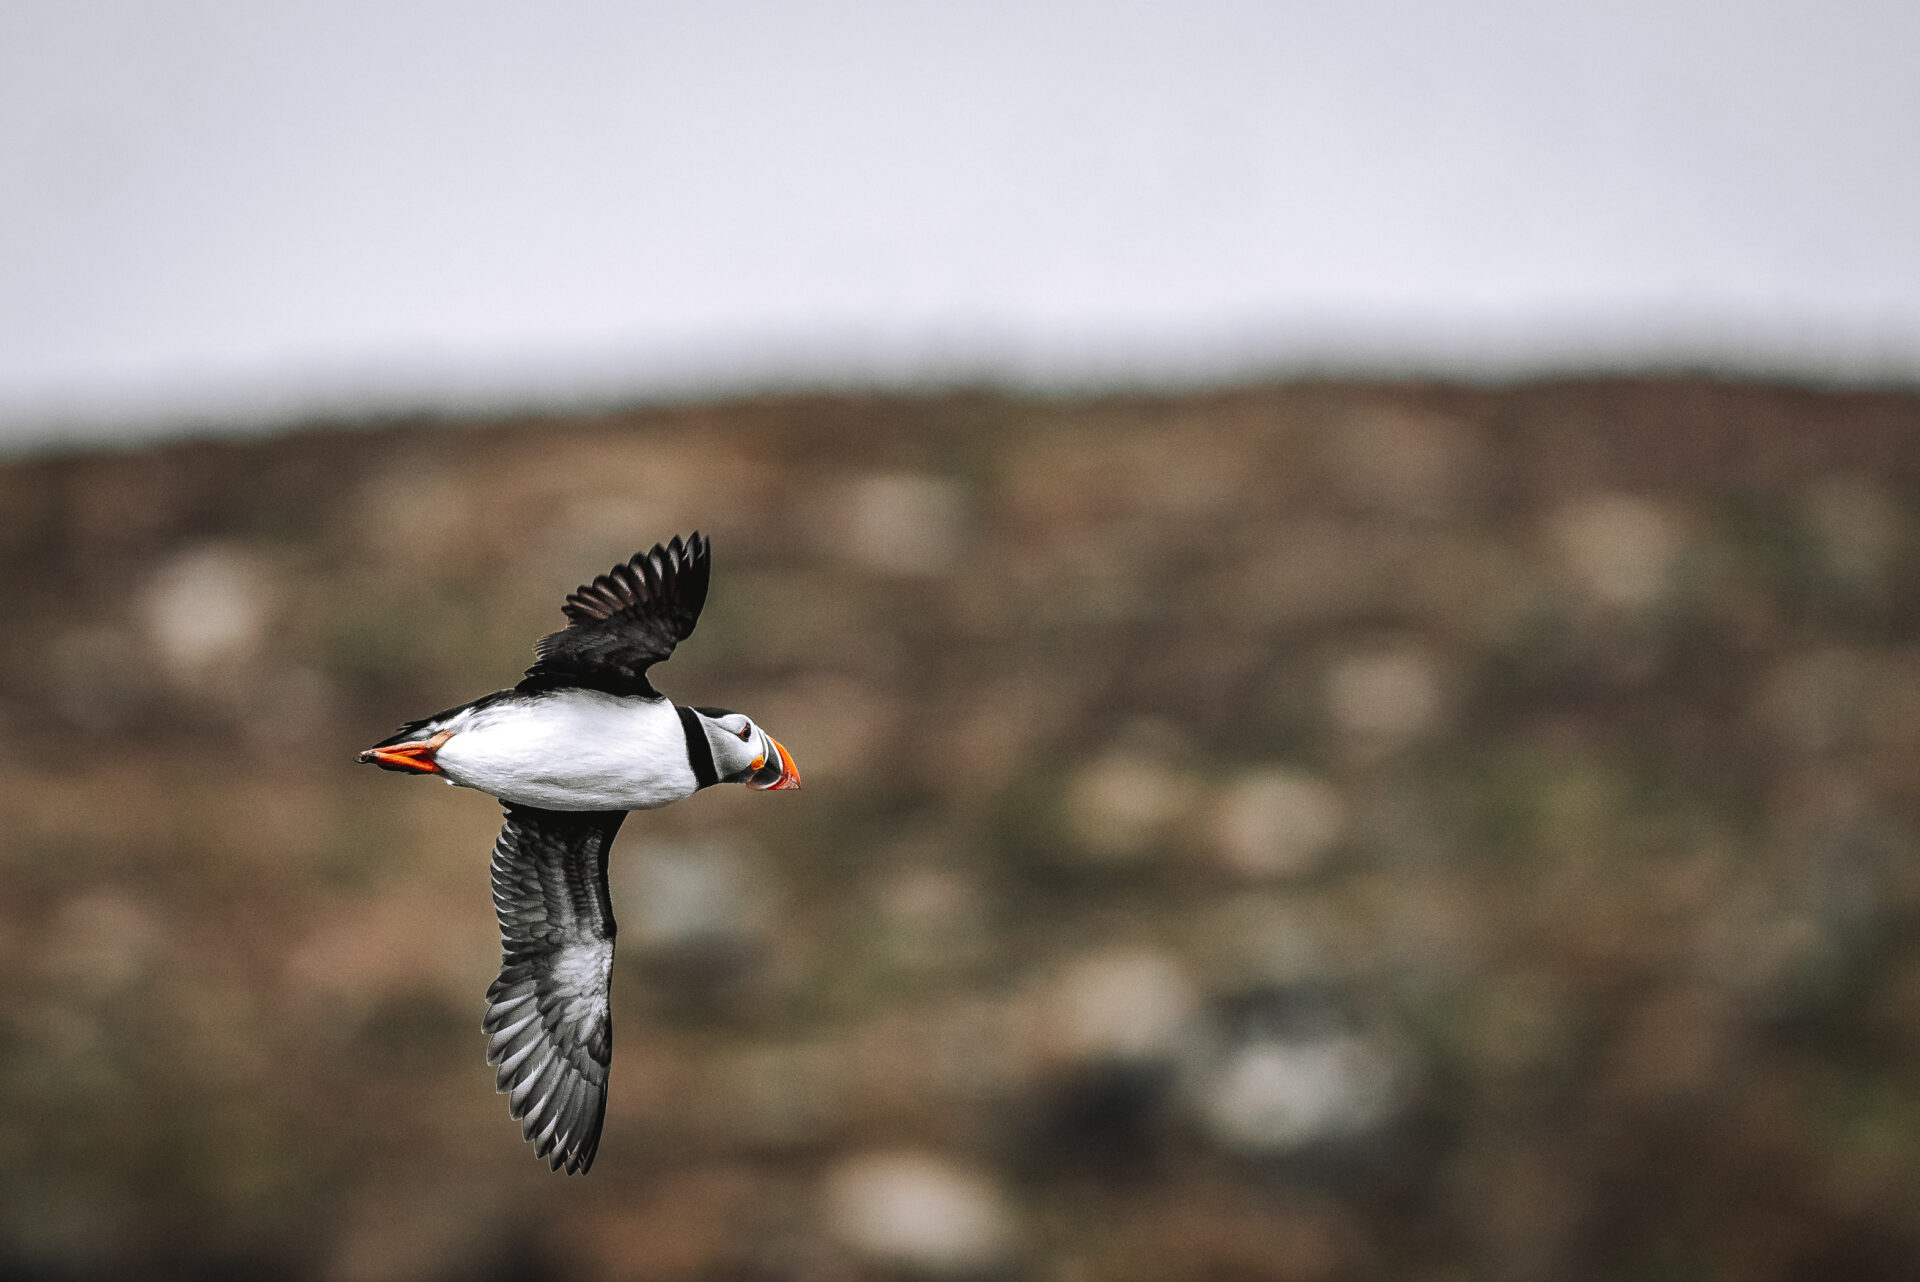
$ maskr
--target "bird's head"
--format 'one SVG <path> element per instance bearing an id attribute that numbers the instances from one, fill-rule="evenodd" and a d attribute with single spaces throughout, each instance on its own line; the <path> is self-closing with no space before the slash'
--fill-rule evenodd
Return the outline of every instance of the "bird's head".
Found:
<path id="1" fill-rule="evenodd" d="M 788 751 L 744 714 L 713 707 L 698 707 L 693 710 L 699 717 L 712 753 L 719 783 L 745 783 L 762 790 L 799 789 L 802 779 Z"/>

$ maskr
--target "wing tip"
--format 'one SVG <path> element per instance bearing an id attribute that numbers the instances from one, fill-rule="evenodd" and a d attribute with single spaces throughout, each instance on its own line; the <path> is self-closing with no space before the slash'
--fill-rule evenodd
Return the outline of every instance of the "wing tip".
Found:
<path id="1" fill-rule="evenodd" d="M 604 1128 L 607 1089 L 571 1071 L 553 1072 L 553 1065 L 565 1059 L 559 1056 L 537 1073 L 524 1076 L 516 1073 L 497 1083 L 497 1093 L 508 1095 L 509 1115 L 522 1124 L 522 1139 L 534 1145 L 535 1157 L 546 1161 L 556 1173 L 564 1167 L 567 1174 L 586 1174 L 593 1164 Z M 526 1089 L 540 1078 L 554 1078 L 544 1091 Z"/>
<path id="2" fill-rule="evenodd" d="M 543 660 L 561 643 L 567 629 L 602 622 L 633 606 L 665 607 L 692 615 L 676 633 L 679 640 L 689 634 L 705 601 L 711 574 L 711 540 L 696 529 L 686 536 L 676 534 L 664 543 L 655 543 L 567 594 L 561 609 L 569 627 L 536 642 L 536 657 Z"/>
<path id="3" fill-rule="evenodd" d="M 563 1071 L 549 1088 L 535 1101 L 531 1092 L 516 1103 L 512 1094 L 515 1086 L 502 1087 L 502 1093 L 509 1093 L 509 1115 L 521 1122 L 523 1139 L 533 1144 L 536 1158 L 548 1161 L 551 1171 L 585 1175 L 593 1164 L 604 1127 L 606 1096 L 605 1087 Z"/>

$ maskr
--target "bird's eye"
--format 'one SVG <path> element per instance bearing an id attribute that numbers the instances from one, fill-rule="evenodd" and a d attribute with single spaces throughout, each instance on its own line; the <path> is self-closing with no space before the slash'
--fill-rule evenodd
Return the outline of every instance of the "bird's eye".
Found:
<path id="1" fill-rule="evenodd" d="M 735 732 L 744 743 L 750 739 L 750 725 L 743 725 L 740 729 Z"/>

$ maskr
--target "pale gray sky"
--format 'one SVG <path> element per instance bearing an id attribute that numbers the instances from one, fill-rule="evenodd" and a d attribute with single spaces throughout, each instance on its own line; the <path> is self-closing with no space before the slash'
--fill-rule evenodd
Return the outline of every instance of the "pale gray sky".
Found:
<path id="1" fill-rule="evenodd" d="M 807 381 L 976 377 L 1055 384 L 1181 380 L 1326 365 L 1490 373 L 1687 360 L 1839 378 L 1920 378 L 1920 7 L 1910 0 L 1321 3 L 544 3 L 198 0 L 12 0 L 0 10 L 0 440 L 139 434 L 198 421 L 406 404 L 595 399 Z"/>

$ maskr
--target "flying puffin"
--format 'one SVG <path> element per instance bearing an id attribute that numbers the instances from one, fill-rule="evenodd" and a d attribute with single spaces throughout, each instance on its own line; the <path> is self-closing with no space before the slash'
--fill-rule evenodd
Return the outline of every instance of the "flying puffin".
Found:
<path id="1" fill-rule="evenodd" d="M 507 816 L 491 857 L 491 881 L 504 947 L 501 971 L 487 991 L 488 1056 L 513 1116 L 553 1169 L 585 1173 L 593 1163 L 602 1131 L 611 1048 L 609 992 L 615 930 L 607 883 L 607 851 L 628 811 L 662 807 L 715 783 L 744 783 L 762 790 L 798 789 L 801 779 L 788 751 L 743 714 L 718 708 L 677 706 L 652 687 L 647 672 L 692 633 L 709 590 L 711 543 L 696 532 L 637 555 L 568 595 L 563 610 L 569 624 L 536 643 L 536 661 L 517 685 L 402 727 L 357 758 L 389 770 L 434 775 L 501 799 Z"/>

